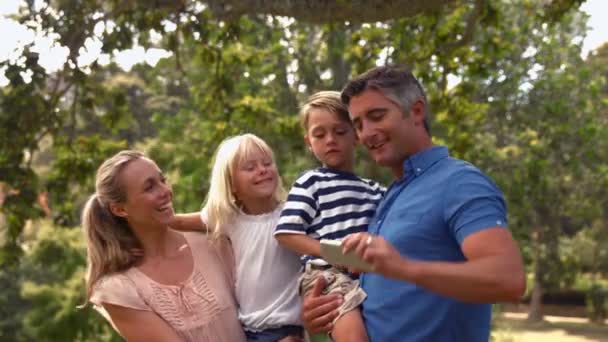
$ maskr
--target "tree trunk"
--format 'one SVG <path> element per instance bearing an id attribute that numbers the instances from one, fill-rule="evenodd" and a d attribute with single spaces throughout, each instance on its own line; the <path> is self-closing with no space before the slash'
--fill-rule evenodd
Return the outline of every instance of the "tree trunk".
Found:
<path id="1" fill-rule="evenodd" d="M 341 24 L 332 25 L 327 42 L 328 48 L 328 60 L 333 76 L 333 80 L 332 89 L 335 90 L 340 91 L 350 77 L 350 70 L 351 68 L 349 62 L 344 57 L 344 51 L 346 51 L 347 39 L 347 35 L 350 36 L 351 31 L 346 29 L 345 25 L 340 23 Z"/>
<path id="2" fill-rule="evenodd" d="M 533 234 L 533 246 L 534 282 L 533 288 L 531 296 L 530 305 L 528 316 L 528 321 L 540 321 L 543 319 L 542 306 L 542 300 L 543 290 L 542 281 L 541 250 L 543 234 L 543 229 L 539 227 Z"/>

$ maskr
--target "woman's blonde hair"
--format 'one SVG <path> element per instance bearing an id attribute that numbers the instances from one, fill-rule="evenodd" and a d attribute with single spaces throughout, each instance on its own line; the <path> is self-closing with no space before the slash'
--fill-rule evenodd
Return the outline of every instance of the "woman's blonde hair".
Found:
<path id="1" fill-rule="evenodd" d="M 204 206 L 204 210 L 207 216 L 207 226 L 214 236 L 218 237 L 224 233 L 224 229 L 241 210 L 238 198 L 235 197 L 233 186 L 234 175 L 237 167 L 251 155 L 255 151 L 261 151 L 268 156 L 274 161 L 274 155 L 272 149 L 260 138 L 253 134 L 243 134 L 228 138 L 221 142 L 215 153 L 213 166 L 211 175 L 209 191 Z M 286 193 L 282 185 L 281 179 L 278 174 L 277 187 L 274 193 L 274 199 L 279 203 L 283 203 L 286 197 Z"/>
<path id="2" fill-rule="evenodd" d="M 134 265 L 137 260 L 131 253 L 133 248 L 141 249 L 142 245 L 124 218 L 116 216 L 112 213 L 109 207 L 111 203 L 124 203 L 126 199 L 125 185 L 120 182 L 120 174 L 131 162 L 145 157 L 143 153 L 137 151 L 125 150 L 104 161 L 97 171 L 96 178 L 96 191 L 87 201 L 83 210 L 81 219 L 84 230 L 87 250 L 86 297 L 86 302 L 90 300 L 95 285 L 103 276 L 128 269 Z"/>

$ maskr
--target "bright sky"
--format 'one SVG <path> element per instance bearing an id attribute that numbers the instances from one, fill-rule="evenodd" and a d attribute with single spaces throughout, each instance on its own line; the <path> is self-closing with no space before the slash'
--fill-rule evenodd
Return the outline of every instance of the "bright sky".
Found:
<path id="1" fill-rule="evenodd" d="M 17 13 L 21 0 L 0 0 L 0 33 L 3 37 L 0 41 L 0 62 L 7 59 L 14 60 L 20 55 L 18 48 L 35 41 L 33 50 L 40 54 L 39 63 L 49 71 L 54 71 L 62 66 L 68 56 L 68 49 L 53 44 L 53 39 L 49 37 L 37 37 L 33 31 L 19 24 L 6 16 Z M 117 53 L 112 57 L 101 54 L 101 42 L 97 39 L 88 39 L 85 43 L 85 47 L 78 60 L 79 67 L 85 68 L 97 59 L 100 64 L 104 65 L 109 63 L 111 58 L 125 70 L 129 70 L 135 63 L 144 62 L 154 65 L 162 58 L 169 56 L 170 52 L 160 49 L 151 49 L 145 50 L 139 47 Z M 583 56 L 586 56 L 588 52 L 608 41 L 608 20 L 604 17 L 608 10 L 608 0 L 588 0 L 582 5 L 582 9 L 590 15 L 588 23 L 589 31 L 583 43 Z M 4 72 L 0 69 L 0 87 L 8 84 L 8 80 L 4 77 Z M 101 33 L 106 28 L 100 23 L 95 28 L 96 33 Z M 42 1 L 36 0 L 37 4 Z"/>

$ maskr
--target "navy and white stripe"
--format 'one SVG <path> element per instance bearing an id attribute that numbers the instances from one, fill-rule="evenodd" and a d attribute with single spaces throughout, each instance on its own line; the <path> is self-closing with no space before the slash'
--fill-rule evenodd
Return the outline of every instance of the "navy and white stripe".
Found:
<path id="1" fill-rule="evenodd" d="M 274 234 L 298 234 L 307 235 L 318 240 L 323 239 L 341 239 L 351 233 L 367 231 L 367 225 L 374 214 L 377 205 L 386 190 L 376 182 L 361 178 L 352 173 L 339 171 L 326 168 L 318 168 L 304 173 L 296 181 L 290 191 Z M 301 258 L 303 263 L 318 258 L 306 255 Z"/>

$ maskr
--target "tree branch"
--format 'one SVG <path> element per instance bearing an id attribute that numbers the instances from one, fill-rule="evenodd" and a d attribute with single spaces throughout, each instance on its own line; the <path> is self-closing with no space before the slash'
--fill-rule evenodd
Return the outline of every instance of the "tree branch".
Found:
<path id="1" fill-rule="evenodd" d="M 346 21 L 353 22 L 369 22 L 382 21 L 402 17 L 410 17 L 418 14 L 436 11 L 449 4 L 458 0 L 363 0 L 341 1 L 312 0 L 208 0 L 206 2 L 213 13 L 220 19 L 232 20 L 246 14 L 265 14 L 269 15 L 293 17 L 299 21 L 317 23 L 342 22 Z"/>

